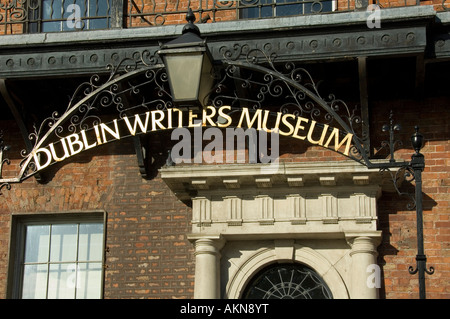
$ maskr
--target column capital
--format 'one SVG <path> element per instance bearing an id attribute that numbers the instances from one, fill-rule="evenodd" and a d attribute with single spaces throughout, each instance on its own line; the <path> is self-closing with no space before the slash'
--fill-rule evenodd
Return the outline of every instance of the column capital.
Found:
<path id="1" fill-rule="evenodd" d="M 223 247 L 225 243 L 224 238 L 220 235 L 191 235 L 193 234 L 187 236 L 189 240 L 194 244 L 195 250 L 194 254 L 196 262 L 195 269 L 195 276 L 194 299 L 214 299 L 220 297 L 220 257 L 221 259 L 220 251 Z"/>
<path id="2" fill-rule="evenodd" d="M 220 255 L 220 251 L 224 246 L 226 242 L 222 235 L 208 235 L 192 234 L 188 234 L 187 239 L 195 246 L 195 251 L 194 255 L 203 254 L 213 254 Z"/>
<path id="3" fill-rule="evenodd" d="M 369 244 L 375 248 L 376 249 L 381 242 L 382 232 L 380 231 L 370 231 L 368 232 L 346 232 L 345 234 L 345 238 L 347 242 L 352 248 L 352 250 L 356 249 L 355 245 L 359 246 L 365 243 Z"/>

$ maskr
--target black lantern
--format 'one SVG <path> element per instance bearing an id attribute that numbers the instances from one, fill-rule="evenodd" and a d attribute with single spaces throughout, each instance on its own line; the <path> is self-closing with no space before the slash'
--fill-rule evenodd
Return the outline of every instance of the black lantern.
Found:
<path id="1" fill-rule="evenodd" d="M 174 104 L 181 107 L 200 106 L 205 107 L 205 100 L 213 85 L 212 66 L 212 59 L 205 40 L 200 37 L 200 32 L 197 26 L 194 25 L 195 17 L 190 7 L 185 19 L 189 22 L 184 26 L 181 37 L 159 46 L 162 48 L 157 52 L 162 58 L 167 70 L 169 83 Z"/>

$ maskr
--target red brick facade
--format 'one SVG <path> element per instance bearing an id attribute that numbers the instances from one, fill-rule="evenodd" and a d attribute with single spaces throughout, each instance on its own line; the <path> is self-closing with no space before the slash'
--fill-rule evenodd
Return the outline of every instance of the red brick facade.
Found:
<path id="1" fill-rule="evenodd" d="M 79 157 L 52 170 L 53 177 L 49 183 L 40 185 L 33 179 L 3 193 L 1 208 L 1 279 L 2 298 L 6 295 L 6 277 L 11 216 L 15 214 L 36 214 L 62 212 L 89 212 L 101 210 L 107 212 L 107 226 L 104 298 L 190 298 L 193 294 L 193 281 L 194 265 L 192 257 L 192 245 L 186 240 L 186 235 L 190 230 L 190 208 L 182 204 L 170 191 L 161 179 L 146 180 L 142 178 L 139 172 L 132 146 L 132 141 L 128 140 L 85 153 Z M 14 160 L 9 168 L 13 169 L 18 161 Z M 12 129 L 8 134 L 17 135 Z"/>
<path id="2" fill-rule="evenodd" d="M 88 215 L 100 211 L 106 215 L 105 250 L 103 297 L 107 299 L 134 298 L 190 299 L 194 297 L 196 260 L 194 243 L 187 239 L 192 230 L 193 208 L 180 200 L 159 175 L 143 179 L 139 168 L 133 139 L 124 139 L 93 148 L 47 168 L 43 172 L 44 183 L 33 178 L 1 189 L 0 202 L 0 299 L 10 297 L 12 247 L 12 220 L 19 216 L 57 215 L 79 213 Z M 395 137 L 404 143 L 395 153 L 395 158 L 409 161 L 413 152 L 409 141 L 416 124 L 426 139 L 421 152 L 425 157 L 425 170 L 423 174 L 423 198 L 424 242 L 427 266 L 435 269 L 434 275 L 426 275 L 427 297 L 431 299 L 450 299 L 450 128 L 448 62 L 443 62 L 443 69 L 424 63 L 425 82 L 423 96 L 413 91 L 420 76 L 411 70 L 416 64 L 415 56 L 399 71 L 394 68 L 406 57 L 400 54 L 384 64 L 375 62 L 369 72 L 369 94 L 368 103 L 371 149 L 379 158 L 388 159 L 388 154 L 379 150 L 382 141 L 389 139 L 388 133 L 382 131 L 382 126 L 389 121 L 389 112 L 393 112 L 394 122 L 403 126 Z M 381 285 L 379 296 L 384 299 L 418 299 L 419 291 L 418 276 L 409 274 L 408 267 L 416 267 L 417 242 L 416 211 L 406 209 L 411 198 L 384 190 L 377 202 L 378 230 L 382 231 L 381 243 L 378 247 L 378 264 L 381 268 Z M 361 104 L 357 56 L 334 63 L 318 60 L 305 66 L 330 78 L 333 93 L 339 98 L 344 98 L 350 107 Z M 290 136 L 280 138 L 280 161 L 287 163 L 335 162 L 349 159 L 333 151 Z M 25 146 L 17 124 L 8 115 L 6 120 L 0 118 L 0 129 L 3 133 L 4 144 L 13 146 L 4 155 L 12 161 L 3 165 L 2 178 L 14 177 L 20 169 L 21 151 Z M 170 144 L 170 134 L 148 133 L 148 142 L 152 151 L 162 151 L 162 147 Z M 123 24 L 129 27 L 148 26 L 148 20 L 124 15 Z M 20 23 L 3 25 L 0 34 L 23 33 L 23 27 Z M 236 9 L 216 12 L 215 21 L 235 20 Z M 166 17 L 165 24 L 185 24 L 185 13 Z M 401 185 L 400 192 L 414 192 L 415 182 L 407 179 Z M 438 1 L 427 1 L 420 4 L 434 4 L 437 11 L 442 9 Z M 8 67 L 17 67 L 17 59 L 8 59 Z M 137 9 L 127 8 L 127 14 L 137 14 Z M 328 31 L 321 26 L 309 33 Z M 1 104 L 0 110 L 9 112 L 8 106 Z M 338 10 L 348 10 L 353 8 L 342 7 L 339 2 Z M 157 142 L 152 139 L 152 134 L 161 139 Z M 344 26 L 342 30 L 346 31 L 352 26 Z M 5 54 L 15 51 L 9 47 Z M 314 42 L 310 38 L 305 46 Z M 359 45 L 355 36 L 355 48 Z M 217 169 L 213 163 L 210 170 Z M 379 43 L 380 47 L 390 43 Z M 212 154 L 204 154 L 205 159 Z M 264 38 L 259 32 L 257 37 Z"/>
<path id="3" fill-rule="evenodd" d="M 1 249 L 0 278 L 1 293 L 5 298 L 8 259 L 9 229 L 13 214 L 34 214 L 64 212 L 87 212 L 101 210 L 107 213 L 106 260 L 104 298 L 193 298 L 194 270 L 193 247 L 185 235 L 190 232 L 191 209 L 178 200 L 159 177 L 149 180 L 143 179 L 139 173 L 130 140 L 115 143 L 87 152 L 49 170 L 52 176 L 51 181 L 41 186 L 32 179 L 3 192 L 0 208 Z M 426 159 L 426 168 L 423 174 L 424 212 L 424 242 L 429 266 L 435 267 L 435 274 L 426 278 L 428 298 L 450 298 L 450 260 L 450 207 L 450 174 L 448 168 L 450 164 L 450 145 L 448 140 L 450 115 L 448 108 L 449 98 L 430 98 L 419 101 L 411 100 L 380 101 L 374 104 L 372 127 L 381 127 L 387 113 L 394 108 L 397 122 L 403 125 L 400 137 L 406 146 L 396 154 L 408 160 L 412 151 L 409 146 L 408 136 L 417 120 L 426 141 L 422 151 Z M 382 284 L 380 297 L 389 299 L 406 298 L 416 298 L 418 293 L 418 276 L 408 274 L 408 266 L 415 266 L 416 242 L 416 221 L 415 212 L 406 209 L 409 198 L 399 196 L 395 193 L 384 193 L 378 201 L 379 228 L 383 231 L 382 242 L 378 249 L 379 254 L 378 261 L 382 269 Z M 320 148 L 309 147 L 302 155 L 282 152 L 282 161 L 325 161 L 339 158 L 333 152 Z M 18 145 L 17 134 L 11 126 L 5 138 L 6 143 Z M 290 139 L 291 145 L 306 150 L 303 142 Z M 18 160 L 14 158 L 5 175 L 16 167 Z M 402 190 L 413 190 L 412 186 L 404 181 Z M 375 131 L 374 140 L 385 138 Z"/>
<path id="4" fill-rule="evenodd" d="M 405 100 L 377 104 L 375 108 L 380 111 L 376 118 L 391 108 L 399 109 L 396 123 L 402 123 L 402 133 L 413 132 L 413 126 L 416 122 L 425 136 L 426 142 L 421 152 L 425 155 L 425 169 L 423 175 L 424 223 L 424 238 L 425 252 L 428 258 L 427 265 L 435 267 L 435 272 L 432 276 L 426 275 L 427 298 L 449 298 L 449 287 L 450 274 L 449 261 L 449 244 L 450 190 L 449 186 L 450 176 L 448 168 L 450 164 L 449 152 L 450 146 L 448 138 L 449 132 L 448 122 L 450 115 L 448 108 L 449 98 L 441 99 L 430 98 L 421 101 Z M 405 209 L 409 199 L 405 197 L 400 197 L 395 193 L 384 193 L 378 202 L 379 225 L 383 232 L 383 240 L 378 249 L 379 253 L 379 264 L 383 266 L 384 284 L 383 290 L 386 298 L 391 299 L 400 299 L 414 298 L 418 292 L 418 278 L 407 273 L 409 265 L 415 267 L 415 256 L 417 247 L 416 220 L 416 212 Z M 403 156 L 407 159 L 412 150 L 402 151 Z M 405 147 L 409 147 L 408 135 L 404 135 Z M 412 187 L 404 183 L 403 189 L 413 191 Z"/>

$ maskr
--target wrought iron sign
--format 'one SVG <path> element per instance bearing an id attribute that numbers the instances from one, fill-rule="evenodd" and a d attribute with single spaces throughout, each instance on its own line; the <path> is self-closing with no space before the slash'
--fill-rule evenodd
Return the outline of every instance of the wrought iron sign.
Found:
<path id="1" fill-rule="evenodd" d="M 317 88 L 308 72 L 304 69 L 298 69 L 292 64 L 287 64 L 283 67 L 290 73 L 282 73 L 277 70 L 271 57 L 265 56 L 263 51 L 247 52 L 248 62 L 244 63 L 230 60 L 221 61 L 225 67 L 221 78 L 208 96 L 209 106 L 199 111 L 194 109 L 181 109 L 173 106 L 167 83 L 167 76 L 162 64 L 149 65 L 128 59 L 113 68 L 108 79 L 102 83 L 99 75 L 92 76 L 89 82 L 81 83 L 63 114 L 54 113 L 33 130 L 29 137 L 33 146 L 30 152 L 23 151 L 23 159 L 20 165 L 21 169 L 17 177 L 1 179 L 0 189 L 25 180 L 51 165 L 62 161 L 91 148 L 128 137 L 162 130 L 203 125 L 217 126 L 223 128 L 230 126 L 263 130 L 298 139 L 333 150 L 360 162 L 370 164 L 360 139 L 353 128 L 354 123 L 361 123 L 360 118 L 350 111 L 344 102 L 333 97 L 328 101 L 323 100 L 318 93 Z M 263 109 L 264 105 L 282 96 L 284 102 L 277 111 Z M 240 96 L 235 88 L 230 90 L 229 82 L 236 83 L 253 95 Z M 112 109 L 118 114 L 118 118 L 103 121 L 105 109 Z M 273 67 L 269 69 L 258 64 L 261 59 Z M 129 105 L 131 99 L 141 99 L 137 104 Z M 337 111 L 344 109 L 345 117 L 338 116 Z M 256 79 L 255 72 L 259 72 L 263 79 Z M 225 123 L 217 123 L 219 117 L 225 119 Z M 7 149 L 3 148 L 1 151 L 2 157 Z M 242 74 L 249 70 L 247 78 Z"/>
<path id="2" fill-rule="evenodd" d="M 111 74 L 105 78 L 96 74 L 77 88 L 62 115 L 55 111 L 33 130 L 28 141 L 33 145 L 30 151 L 22 151 L 23 159 L 20 164 L 20 171 L 16 177 L 6 178 L 0 175 L 0 191 L 4 188 L 9 189 L 13 183 L 20 183 L 53 164 L 60 162 L 89 149 L 114 141 L 142 134 L 181 127 L 192 127 L 200 125 L 205 126 L 254 128 L 302 140 L 311 144 L 323 146 L 369 166 L 372 166 L 363 147 L 364 139 L 360 138 L 354 127 L 362 124 L 360 117 L 341 100 L 329 95 L 327 101 L 321 97 L 317 87 L 308 71 L 289 62 L 281 66 L 275 65 L 276 57 L 267 55 L 263 50 L 248 50 L 244 46 L 233 52 L 223 51 L 224 60 L 216 62 L 215 74 L 216 84 L 206 98 L 203 110 L 177 108 L 173 104 L 166 71 L 156 56 L 148 52 L 139 60 L 125 59 L 116 66 L 108 65 Z M 244 62 L 236 60 L 243 55 L 247 58 Z M 1 151 L 2 158 L 8 149 L 3 147 Z M 226 120 L 218 124 L 218 117 Z M 2 164 L 9 164 L 6 158 Z"/>
<path id="3" fill-rule="evenodd" d="M 339 153 L 368 167 L 390 172 L 396 184 L 399 174 L 407 173 L 416 180 L 415 203 L 408 208 L 416 208 L 418 219 L 419 254 L 417 258 L 421 289 L 421 297 L 424 297 L 423 273 L 433 273 L 426 269 L 422 235 L 421 173 L 424 168 L 424 156 L 419 153 L 421 146 L 418 129 L 413 137 L 416 152 L 410 162 L 398 161 L 393 158 L 395 144 L 393 132 L 399 128 L 392 123 L 383 129 L 390 133 L 390 140 L 384 144 L 391 148 L 391 159 L 383 162 L 372 162 L 365 149 L 369 137 L 364 135 L 363 122 L 356 109 L 350 109 L 346 103 L 333 95 L 321 96 L 317 85 L 306 69 L 298 67 L 293 62 L 277 63 L 277 55 L 267 53 L 262 49 L 250 49 L 245 46 L 238 46 L 231 49 L 221 48 L 222 60 L 214 62 L 213 75 L 215 84 L 203 102 L 204 108 L 181 108 L 174 106 L 165 66 L 156 52 L 146 52 L 138 59 L 126 58 L 116 66 L 108 65 L 109 76 L 92 75 L 89 81 L 83 83 L 77 88 L 63 113 L 54 112 L 35 128 L 28 138 L 33 148 L 28 151 L 22 151 L 23 158 L 19 165 L 20 170 L 15 178 L 2 176 L 4 166 L 11 163 L 4 155 L 11 149 L 5 145 L 0 134 L 0 189 L 10 189 L 12 184 L 22 182 L 55 163 L 63 161 L 82 152 L 107 143 L 138 135 L 181 127 L 212 126 L 220 128 L 232 127 L 253 128 L 301 140 L 312 145 L 319 145 Z M 391 172 L 394 167 L 397 173 Z M 411 273 L 418 271 L 411 269 Z"/>

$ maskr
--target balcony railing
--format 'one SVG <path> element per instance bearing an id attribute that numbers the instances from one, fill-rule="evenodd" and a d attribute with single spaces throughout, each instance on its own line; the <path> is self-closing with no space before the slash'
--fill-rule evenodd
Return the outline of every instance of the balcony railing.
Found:
<path id="1" fill-rule="evenodd" d="M 450 0 L 429 0 L 425 1 L 415 0 L 0 0 L 0 35 L 46 32 L 54 32 L 98 29 L 143 27 L 185 23 L 185 16 L 189 6 L 197 16 L 197 21 L 201 23 L 211 23 L 244 19 L 257 19 L 274 17 L 313 14 L 323 14 L 346 11 L 363 10 L 371 3 L 376 4 L 381 8 L 424 5 L 434 5 L 437 11 L 450 10 Z"/>

